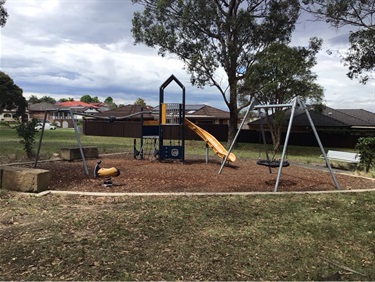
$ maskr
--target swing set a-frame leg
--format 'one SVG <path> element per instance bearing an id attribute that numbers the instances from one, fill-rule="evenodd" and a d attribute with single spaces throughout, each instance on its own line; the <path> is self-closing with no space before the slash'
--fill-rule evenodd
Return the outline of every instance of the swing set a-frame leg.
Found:
<path id="1" fill-rule="evenodd" d="M 245 122 L 250 111 L 254 108 L 255 104 L 255 99 L 253 99 L 250 104 L 248 109 L 241 123 L 240 127 L 239 127 L 235 136 L 231 144 L 229 149 L 228 150 L 226 155 L 222 162 L 221 166 L 218 172 L 218 174 L 221 174 L 223 168 L 232 150 L 238 136 Z"/>

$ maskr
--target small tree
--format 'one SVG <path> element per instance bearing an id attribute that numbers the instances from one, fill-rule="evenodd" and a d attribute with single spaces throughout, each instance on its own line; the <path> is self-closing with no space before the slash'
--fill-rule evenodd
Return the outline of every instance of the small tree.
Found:
<path id="1" fill-rule="evenodd" d="M 145 100 L 139 97 L 140 98 L 136 98 L 138 99 L 134 102 L 134 105 L 143 106 L 141 107 L 146 107 L 146 103 Z"/>
<path id="2" fill-rule="evenodd" d="M 36 104 L 39 103 L 39 98 L 37 96 L 33 95 L 32 94 L 28 100 L 28 103 L 32 104 Z"/>
<path id="3" fill-rule="evenodd" d="M 375 167 L 375 137 L 363 137 L 359 138 L 357 143 L 355 147 L 359 152 L 361 156 L 360 160 L 360 164 L 364 167 L 366 173 L 369 172 L 370 168 Z"/>
<path id="4" fill-rule="evenodd" d="M 290 103 L 297 95 L 305 100 L 309 100 L 310 104 L 321 104 L 324 94 L 323 88 L 315 82 L 317 76 L 312 70 L 316 63 L 316 55 L 319 51 L 322 44 L 322 40 L 314 37 L 310 39 L 309 47 L 291 47 L 285 44 L 276 42 L 254 56 L 255 61 L 252 67 L 252 72 L 248 73 L 240 89 L 242 95 L 251 96 L 255 97 L 259 103 L 263 105 L 272 104 L 283 104 Z M 282 128 L 285 122 L 286 114 L 282 108 L 273 108 L 266 112 L 266 121 L 269 126 L 275 153 L 279 149 L 281 140 Z"/>
<path id="5" fill-rule="evenodd" d="M 110 109 L 118 108 L 117 107 L 117 106 L 114 102 L 112 97 L 108 96 L 110 97 L 107 97 L 104 101 L 105 105 L 106 103 Z"/>
<path id="6" fill-rule="evenodd" d="M 16 127 L 17 134 L 19 138 L 23 138 L 19 142 L 24 145 L 24 149 L 28 158 L 31 159 L 34 155 L 33 150 L 35 142 L 35 134 L 37 131 L 36 132 L 35 127 L 38 123 L 37 119 L 33 119 L 32 121 L 24 123 L 22 123 Z"/>
<path id="7" fill-rule="evenodd" d="M 59 99 L 59 102 L 63 102 L 74 101 L 74 98 L 69 98 L 71 97 L 67 98 L 63 98 Z"/>

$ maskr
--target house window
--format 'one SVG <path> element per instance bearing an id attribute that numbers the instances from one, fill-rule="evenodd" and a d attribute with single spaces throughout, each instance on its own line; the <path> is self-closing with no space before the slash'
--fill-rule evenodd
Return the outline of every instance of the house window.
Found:
<path id="1" fill-rule="evenodd" d="M 12 118 L 12 115 L 10 114 L 4 114 L 4 118 Z"/>

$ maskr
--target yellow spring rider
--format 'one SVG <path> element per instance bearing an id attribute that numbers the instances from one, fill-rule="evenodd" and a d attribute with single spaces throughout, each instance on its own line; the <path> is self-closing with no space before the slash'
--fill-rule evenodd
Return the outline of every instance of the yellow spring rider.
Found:
<path id="1" fill-rule="evenodd" d="M 112 177 L 116 177 L 120 175 L 120 171 L 119 169 L 115 167 L 107 168 L 100 168 L 101 160 L 99 160 L 96 165 L 94 169 L 94 178 L 105 178 L 103 186 L 106 187 L 111 187 L 112 185 Z"/>

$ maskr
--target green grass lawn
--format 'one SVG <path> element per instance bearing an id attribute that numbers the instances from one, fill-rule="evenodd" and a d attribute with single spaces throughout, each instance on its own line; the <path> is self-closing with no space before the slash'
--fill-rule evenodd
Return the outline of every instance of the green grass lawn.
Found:
<path id="1" fill-rule="evenodd" d="M 65 196 L 49 195 L 42 197 L 25 196 L 0 190 L 0 280 L 223 280 L 281 280 L 285 281 L 318 280 L 339 280 L 368 281 L 375 280 L 375 193 L 287 194 L 238 196 L 126 197 L 111 197 Z M 77 145 L 73 129 L 58 129 L 46 132 L 41 152 L 43 158 L 48 158 L 63 147 Z M 100 153 L 132 151 L 134 139 L 88 136 L 80 135 L 82 144 L 86 146 L 98 146 Z M 0 128 L 0 161 L 24 160 L 22 147 L 13 129 Z M 289 159 L 308 163 L 321 161 L 319 148 L 296 147 L 290 146 L 288 153 Z M 233 152 L 240 158 L 258 158 L 258 144 L 239 144 Z M 205 150 L 204 141 L 186 141 L 186 155 L 204 155 Z"/>
<path id="2" fill-rule="evenodd" d="M 58 128 L 57 130 L 47 131 L 44 132 L 43 140 L 40 153 L 40 159 L 49 159 L 53 153 L 59 153 L 62 147 L 77 146 L 77 141 L 73 129 L 62 129 Z M 106 153 L 125 152 L 133 152 L 133 138 L 112 137 L 92 136 L 88 136 L 80 134 L 80 139 L 83 146 L 97 146 L 100 154 Z M 3 160 L 7 158 L 12 161 L 25 160 L 25 155 L 22 144 L 19 141 L 15 129 L 4 127 L 0 127 L 0 132 L 1 156 Z M 288 159 L 307 163 L 317 162 L 315 163 L 323 163 L 323 160 L 318 157 L 321 155 L 320 149 L 315 147 L 288 146 Z M 247 143 L 240 143 L 232 151 L 238 158 L 249 158 L 256 159 L 260 156 L 265 159 L 265 155 L 263 145 Z M 205 155 L 205 141 L 185 140 L 185 155 Z M 35 153 L 37 150 L 38 144 L 40 137 L 40 131 L 35 136 Z M 139 147 L 139 138 L 137 142 Z M 326 147 L 326 150 L 331 149 Z"/>
<path id="3" fill-rule="evenodd" d="M 304 281 L 309 280 L 337 280 L 368 281 L 375 280 L 375 193 L 365 193 L 284 195 L 278 194 L 270 195 L 199 197 L 122 197 L 118 198 L 58 196 L 50 195 L 40 198 L 0 193 L 0 212 L 1 216 L 0 231 L 0 277 L 4 280 L 211 280 L 219 281 L 238 280 Z"/>

